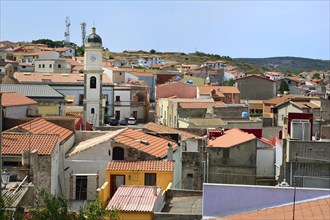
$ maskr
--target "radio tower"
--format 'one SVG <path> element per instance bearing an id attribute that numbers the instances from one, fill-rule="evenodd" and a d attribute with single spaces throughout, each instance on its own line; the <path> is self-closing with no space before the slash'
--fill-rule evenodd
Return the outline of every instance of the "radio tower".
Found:
<path id="1" fill-rule="evenodd" d="M 66 25 L 66 32 L 64 32 L 65 39 L 64 41 L 65 45 L 68 45 L 70 42 L 70 34 L 69 29 L 71 24 L 70 22 L 70 18 L 67 16 L 65 21 Z"/>
<path id="2" fill-rule="evenodd" d="M 79 25 L 81 25 L 82 41 L 82 45 L 84 46 L 84 41 L 86 37 L 86 22 L 83 22 Z"/>

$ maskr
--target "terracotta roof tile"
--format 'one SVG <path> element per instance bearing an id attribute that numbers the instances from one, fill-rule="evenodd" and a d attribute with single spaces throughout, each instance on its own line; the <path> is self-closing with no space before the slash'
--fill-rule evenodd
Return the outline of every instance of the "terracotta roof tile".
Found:
<path id="1" fill-rule="evenodd" d="M 226 131 L 225 131 L 223 135 L 216 138 L 216 139 L 208 141 L 208 147 L 217 147 L 228 148 L 245 142 L 250 141 L 256 138 L 254 135 L 243 131 L 239 129 L 234 128 Z"/>
<path id="2" fill-rule="evenodd" d="M 72 134 L 73 136 L 73 131 L 70 130 L 52 123 L 47 121 L 46 120 L 41 118 L 36 118 L 38 119 L 35 119 L 20 125 L 7 130 L 7 132 L 12 132 L 19 131 L 19 129 L 21 129 L 32 132 L 34 134 L 58 134 L 60 138 L 61 143 L 65 142 Z"/>
<path id="3" fill-rule="evenodd" d="M 5 92 L 3 93 L 2 94 L 2 106 L 6 107 L 15 106 L 32 105 L 37 104 L 39 103 L 27 97 L 15 92 Z"/>
<path id="4" fill-rule="evenodd" d="M 179 130 L 165 126 L 161 125 L 151 122 L 149 122 L 149 123 L 143 126 L 143 130 L 144 129 L 157 133 L 176 133 L 180 134 L 183 140 L 186 140 L 192 138 L 196 138 L 199 136 L 183 131 Z"/>
<path id="5" fill-rule="evenodd" d="M 264 101 L 263 103 L 267 104 L 271 104 L 276 105 L 282 103 L 291 98 L 300 97 L 306 97 L 302 95 L 287 94 L 289 95 L 283 95 L 280 97 L 275 97 Z"/>
<path id="6" fill-rule="evenodd" d="M 223 95 L 228 93 L 233 94 L 231 93 L 239 94 L 240 92 L 237 87 L 233 86 L 198 86 L 198 88 L 200 92 L 200 94 L 210 94 L 213 89 L 217 92 L 215 93 L 218 94 L 218 93 Z"/>
<path id="7" fill-rule="evenodd" d="M 47 82 L 59 83 L 75 83 L 79 82 L 83 83 L 84 81 L 84 74 L 76 73 L 52 73 L 32 72 L 16 72 L 15 75 L 16 79 L 23 83 L 24 82 L 43 82 L 47 79 Z M 112 81 L 106 74 L 102 74 L 102 83 L 112 83 Z"/>
<path id="8" fill-rule="evenodd" d="M 49 119 L 74 119 L 75 121 L 75 126 L 77 126 L 77 128 L 79 124 L 82 124 L 82 117 L 80 116 L 42 116 L 42 118 Z"/>
<path id="9" fill-rule="evenodd" d="M 136 130 L 128 129 L 122 132 L 116 136 L 113 140 L 116 142 L 120 143 L 144 152 L 157 157 L 161 158 L 166 156 L 168 151 L 168 143 L 172 144 L 173 149 L 176 149 L 178 147 L 177 143 L 168 140 L 164 138 L 158 137 L 140 132 Z M 141 141 L 147 141 L 147 144 L 142 143 Z"/>
<path id="10" fill-rule="evenodd" d="M 232 220 L 236 219 L 247 220 L 261 220 L 272 219 L 281 220 L 292 219 L 293 215 L 293 204 L 288 205 L 263 209 L 250 212 L 247 212 L 229 215 L 216 218 L 212 218 L 210 219 L 227 220 Z M 324 198 L 316 200 L 310 201 L 305 201 L 298 203 L 296 203 L 295 208 L 295 219 L 303 220 L 320 219 L 326 220 L 330 219 L 330 198 Z"/>
<path id="11" fill-rule="evenodd" d="M 2 153 L 6 155 L 17 155 L 22 153 L 22 151 L 27 150 L 38 150 L 38 154 L 43 155 L 50 155 L 57 144 L 59 140 L 59 135 L 53 134 L 27 134 L 7 133 L 3 133 L 2 136 Z"/>
<path id="12" fill-rule="evenodd" d="M 54 51 L 41 51 L 39 52 L 30 53 L 26 54 L 23 54 L 24 57 L 29 56 L 38 56 L 51 53 Z"/>
<path id="13" fill-rule="evenodd" d="M 181 102 L 183 103 L 179 103 L 179 106 L 184 109 L 193 109 L 197 108 L 198 109 L 202 108 L 217 107 L 224 107 L 226 106 L 225 103 L 221 102 L 211 102 L 207 103 L 203 102 L 199 103 L 200 102 Z"/>
<path id="14" fill-rule="evenodd" d="M 129 186 L 121 185 L 117 190 L 112 198 L 109 202 L 106 208 L 108 210 L 115 209 L 119 209 L 120 211 L 131 212 L 147 212 L 160 211 L 158 210 L 154 210 L 158 195 L 160 195 L 162 191 L 160 187 L 157 187 L 157 195 L 154 195 L 154 186 Z"/>
<path id="15" fill-rule="evenodd" d="M 277 82 L 268 78 L 263 77 L 259 75 L 253 74 L 249 74 L 249 75 L 239 78 L 235 79 L 236 81 L 252 77 L 256 77 L 259 78 L 273 82 Z"/>
<path id="16" fill-rule="evenodd" d="M 113 161 L 109 162 L 107 166 L 107 170 L 118 171 L 174 171 L 174 163 L 173 161 L 161 160 L 151 160 L 147 161 Z"/>

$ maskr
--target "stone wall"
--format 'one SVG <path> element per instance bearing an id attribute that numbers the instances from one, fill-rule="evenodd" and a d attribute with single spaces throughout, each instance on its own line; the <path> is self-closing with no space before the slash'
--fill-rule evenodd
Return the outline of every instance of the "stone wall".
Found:
<path id="1" fill-rule="evenodd" d="M 203 186 L 203 159 L 202 152 L 182 152 L 182 187 L 185 189 L 201 190 Z"/>

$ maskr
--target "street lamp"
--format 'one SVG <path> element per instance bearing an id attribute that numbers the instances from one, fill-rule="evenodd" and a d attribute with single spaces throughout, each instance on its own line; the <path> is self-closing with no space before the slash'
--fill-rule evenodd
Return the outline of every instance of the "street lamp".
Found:
<path id="1" fill-rule="evenodd" d="M 2 173 L 1 174 L 2 183 L 5 185 L 4 188 L 5 189 L 7 184 L 9 183 L 10 175 L 9 171 L 8 173 L 6 168 L 5 170 L 4 168 L 4 172 Z"/>

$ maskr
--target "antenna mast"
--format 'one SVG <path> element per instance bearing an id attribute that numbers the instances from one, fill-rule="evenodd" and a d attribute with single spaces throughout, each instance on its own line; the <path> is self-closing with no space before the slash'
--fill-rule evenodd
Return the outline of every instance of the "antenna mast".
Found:
<path id="1" fill-rule="evenodd" d="M 69 29 L 71 24 L 70 22 L 70 18 L 67 16 L 65 21 L 66 27 L 66 32 L 64 32 L 65 39 L 64 41 L 65 45 L 68 45 L 70 42 L 70 33 Z"/>
<path id="2" fill-rule="evenodd" d="M 81 29 L 82 39 L 82 44 L 84 47 L 84 41 L 86 37 L 86 24 L 87 26 L 86 22 L 82 22 L 80 25 L 81 25 Z"/>

